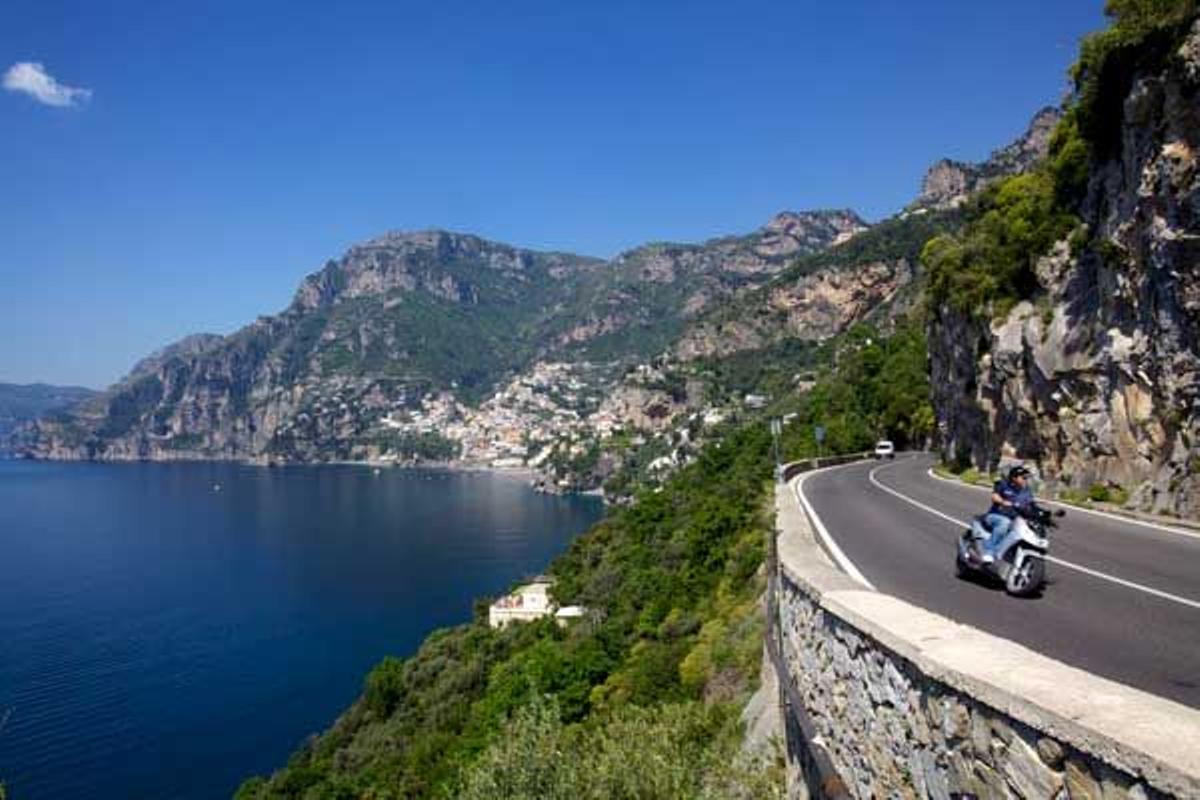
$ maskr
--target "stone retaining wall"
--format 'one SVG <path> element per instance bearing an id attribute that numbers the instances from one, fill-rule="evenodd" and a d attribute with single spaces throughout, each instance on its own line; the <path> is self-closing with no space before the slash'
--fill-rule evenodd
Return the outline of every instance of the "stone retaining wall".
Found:
<path id="1" fill-rule="evenodd" d="M 780 484 L 777 495 L 779 537 L 776 585 L 780 648 L 787 675 L 805 707 L 801 710 L 816 735 L 803 745 L 823 749 L 851 797 L 998 797 L 1094 799 L 1200 797 L 1200 712 L 1099 678 L 877 592 L 868 591 L 837 570 L 821 550 L 789 484 Z"/>

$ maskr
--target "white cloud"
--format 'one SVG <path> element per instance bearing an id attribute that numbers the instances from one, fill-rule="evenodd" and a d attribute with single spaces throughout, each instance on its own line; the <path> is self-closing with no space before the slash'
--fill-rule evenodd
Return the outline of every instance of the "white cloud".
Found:
<path id="1" fill-rule="evenodd" d="M 48 74 L 42 64 L 33 62 L 18 62 L 8 69 L 3 75 L 3 86 L 6 90 L 25 93 L 44 104 L 57 107 L 71 107 L 87 101 L 92 95 L 91 90 L 71 87 L 61 84 L 52 76 Z"/>

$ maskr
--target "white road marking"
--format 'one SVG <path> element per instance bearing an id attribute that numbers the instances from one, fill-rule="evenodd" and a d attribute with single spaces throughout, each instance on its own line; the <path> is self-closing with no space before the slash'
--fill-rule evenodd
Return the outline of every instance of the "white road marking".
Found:
<path id="1" fill-rule="evenodd" d="M 1063 508 L 1082 513 L 1106 518 L 1130 525 L 1134 525 L 1195 539 L 1200 539 L 1200 533 L 1190 531 L 1166 525 L 1144 521 L 1134 518 L 1088 508 L 1072 504 L 1049 500 L 1039 500 L 1044 504 Z M 931 467 L 926 474 L 936 480 L 979 491 L 990 492 L 989 488 L 975 485 L 937 475 Z"/>
<path id="2" fill-rule="evenodd" d="M 1200 609 L 1200 601 L 1193 600 L 1140 584 L 1048 555 L 1045 560 L 1055 564 L 1079 571 L 1085 574 L 1193 608 Z M 882 464 L 869 471 L 868 477 L 871 483 L 878 488 L 913 506 L 964 528 L 969 527 L 969 523 L 952 517 L 907 496 L 881 483 L 874 475 L 882 468 Z"/>
<path id="3" fill-rule="evenodd" d="M 868 581 L 838 546 L 809 502 L 803 491 L 803 483 L 809 476 L 841 467 L 851 465 L 840 465 L 836 467 L 832 467 L 810 471 L 802 474 L 792 485 L 794 493 L 804 512 L 813 524 L 826 548 L 832 555 L 840 568 L 853 579 L 870 590 L 875 590 L 875 586 Z"/>

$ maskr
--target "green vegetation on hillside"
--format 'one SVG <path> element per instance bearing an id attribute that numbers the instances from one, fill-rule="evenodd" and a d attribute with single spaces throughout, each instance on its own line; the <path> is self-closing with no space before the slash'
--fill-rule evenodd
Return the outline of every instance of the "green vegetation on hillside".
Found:
<path id="1" fill-rule="evenodd" d="M 706 379 L 713 401 L 736 400 L 748 394 L 756 393 L 771 397 L 780 397 L 795 389 L 797 375 L 802 378 L 811 374 L 815 375 L 817 369 L 830 363 L 832 347 L 811 340 L 789 337 L 772 343 L 761 349 L 740 351 L 726 356 L 696 359 L 693 367 Z"/>
<path id="2" fill-rule="evenodd" d="M 764 625 L 758 600 L 766 584 L 760 570 L 770 529 L 771 441 L 765 417 L 733 425 L 660 487 L 641 489 L 630 507 L 614 510 L 550 566 L 558 601 L 586 606 L 589 614 L 566 629 L 547 621 L 489 629 L 482 603 L 473 622 L 432 634 L 413 657 L 386 659 L 369 674 L 362 697 L 324 735 L 306 744 L 278 774 L 245 782 L 239 798 L 531 797 L 570 793 L 583 797 L 772 797 L 782 792 L 779 771 L 738 762 L 739 710 L 757 684 Z M 895 335 L 883 338 L 867 327 L 858 328 L 836 349 L 836 363 L 808 394 L 783 397 L 773 412 L 796 414 L 782 442 L 788 459 L 816 454 L 811 426 L 822 423 L 829 431 L 825 452 L 866 449 L 880 434 L 902 441 L 918 441 L 930 427 L 920 324 L 904 321 Z"/>
<path id="3" fill-rule="evenodd" d="M 898 448 L 923 447 L 933 432 L 935 420 L 930 398 L 927 364 L 927 349 L 923 319 L 916 318 L 899 320 L 892 336 L 883 336 L 869 325 L 856 326 L 840 338 L 835 355 L 835 367 L 822 377 L 810 391 L 776 406 L 773 412 L 795 414 L 794 423 L 785 429 L 784 451 L 787 458 L 800 458 L 817 452 L 814 429 L 818 424 L 826 430 L 824 453 L 866 451 L 880 438 L 892 439 Z"/>
<path id="4" fill-rule="evenodd" d="M 927 271 L 931 298 L 936 305 L 946 302 L 959 311 L 1004 315 L 1018 300 L 1030 297 L 1037 290 L 1036 261 L 1077 226 L 1079 220 L 1059 202 L 1053 173 L 1044 169 L 1002 180 L 990 186 L 970 201 L 966 212 L 968 223 L 963 233 L 940 235 L 926 243 L 921 259 Z"/>
<path id="5" fill-rule="evenodd" d="M 394 455 L 404 459 L 417 459 L 427 461 L 450 461 L 459 455 L 460 447 L 458 443 L 435 431 L 419 433 L 392 431 L 376 437 L 375 442 L 380 448 L 383 454 Z"/>

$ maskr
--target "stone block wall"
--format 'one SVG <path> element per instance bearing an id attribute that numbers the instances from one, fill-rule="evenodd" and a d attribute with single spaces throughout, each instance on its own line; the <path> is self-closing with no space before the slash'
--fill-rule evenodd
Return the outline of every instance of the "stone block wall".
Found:
<path id="1" fill-rule="evenodd" d="M 804 699 L 806 710 L 852 797 L 945 798 L 966 794 L 984 798 L 1069 798 L 1073 800 L 1119 800 L 1123 798 L 1156 798 L 1166 796 L 1144 782 L 980 702 L 961 691 L 930 677 L 872 637 L 822 607 L 813 595 L 784 575 L 780 583 L 780 612 L 784 655 L 789 674 Z"/>

